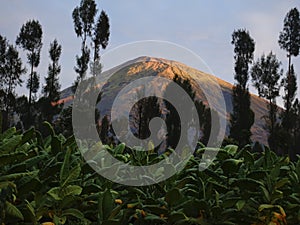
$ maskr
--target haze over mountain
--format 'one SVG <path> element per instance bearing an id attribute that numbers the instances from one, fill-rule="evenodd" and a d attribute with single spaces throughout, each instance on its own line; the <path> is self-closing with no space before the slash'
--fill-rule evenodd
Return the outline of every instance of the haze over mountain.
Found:
<path id="1" fill-rule="evenodd" d="M 229 116 L 232 111 L 232 89 L 233 85 L 219 78 L 190 67 L 179 62 L 165 59 L 149 57 L 144 56 L 131 60 L 109 70 L 100 75 L 104 77 L 111 76 L 104 85 L 102 89 L 102 94 L 100 103 L 98 107 L 101 117 L 105 115 L 110 115 L 110 111 L 113 102 L 117 95 L 125 86 L 138 79 L 149 76 L 158 76 L 172 79 L 176 74 L 182 78 L 190 80 L 193 88 L 196 93 L 196 97 L 205 104 L 208 105 L 207 99 L 198 84 L 201 83 L 201 87 L 206 85 L 206 89 L 210 90 L 209 94 L 213 95 L 217 92 L 211 84 L 210 82 L 216 81 L 219 85 L 224 96 L 226 107 L 226 109 L 219 109 L 221 113 L 227 120 L 227 124 L 226 133 L 229 133 Z M 251 130 L 253 135 L 251 140 L 260 142 L 267 145 L 267 137 L 268 135 L 264 128 L 265 121 L 264 121 L 263 116 L 267 115 L 268 111 L 267 106 L 267 101 L 255 95 L 251 94 L 251 107 L 255 114 L 255 121 Z M 63 101 L 70 102 L 72 94 L 70 87 L 62 92 Z M 209 102 L 217 108 L 220 107 L 217 102 Z M 158 88 L 164 89 L 165 87 L 156 84 L 154 85 Z M 139 87 L 135 87 L 131 92 L 136 92 Z M 126 104 L 125 99 L 123 104 Z M 120 96 L 122 97 L 126 98 L 126 96 Z M 127 93 L 128 95 L 133 93 Z"/>

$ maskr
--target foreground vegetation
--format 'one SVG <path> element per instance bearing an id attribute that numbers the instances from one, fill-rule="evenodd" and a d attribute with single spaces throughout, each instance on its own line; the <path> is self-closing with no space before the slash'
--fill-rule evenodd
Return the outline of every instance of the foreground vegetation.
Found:
<path id="1" fill-rule="evenodd" d="M 84 161 L 77 147 L 73 136 L 67 139 L 61 135 L 56 135 L 50 125 L 46 123 L 51 135 L 45 138 L 36 130 L 32 128 L 23 134 L 12 128 L 0 135 L 0 224 L 107 224 L 246 224 L 290 224 L 300 224 L 300 158 L 295 162 L 290 161 L 288 157 L 280 157 L 268 149 L 257 144 L 253 146 L 249 145 L 241 149 L 233 145 L 229 145 L 219 150 L 218 155 L 209 168 L 204 171 L 199 171 L 199 165 L 201 156 L 204 151 L 215 151 L 219 149 L 207 149 L 200 147 L 190 159 L 185 169 L 166 181 L 154 185 L 142 187 L 126 187 L 106 180 L 91 169 L 89 165 Z M 104 147 L 119 159 L 137 165 L 154 162 L 167 157 L 171 150 L 162 155 L 158 155 L 152 152 L 137 152 L 121 144 L 114 148 Z"/>

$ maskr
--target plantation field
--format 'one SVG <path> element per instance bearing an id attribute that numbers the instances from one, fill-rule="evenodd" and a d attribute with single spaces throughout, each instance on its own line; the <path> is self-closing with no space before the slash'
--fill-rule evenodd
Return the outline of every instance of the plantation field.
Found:
<path id="1" fill-rule="evenodd" d="M 46 122 L 50 135 L 45 138 L 36 130 L 32 128 L 24 133 L 17 132 L 13 127 L 0 135 L 0 224 L 6 225 L 13 224 L 99 224 L 103 225 L 136 224 L 154 225 L 159 224 L 200 224 L 219 225 L 223 224 L 254 225 L 277 225 L 286 224 L 293 225 L 300 224 L 300 160 L 293 162 L 287 157 L 278 156 L 270 150 L 258 144 L 245 146 L 243 149 L 233 145 L 226 146 L 221 149 L 207 149 L 202 145 L 189 160 L 184 169 L 165 181 L 152 185 L 140 187 L 130 187 L 114 183 L 102 177 L 89 166 L 82 157 L 73 137 L 67 138 L 54 132 L 50 125 Z M 177 154 L 170 150 L 159 156 L 153 151 L 140 152 L 121 144 L 113 148 L 104 145 L 102 151 L 108 151 L 116 158 L 124 162 L 136 165 L 152 164 L 166 158 L 170 154 Z M 218 151 L 217 157 L 205 171 L 199 171 L 200 160 L 204 151 Z M 157 171 L 157 176 L 161 176 L 161 172 Z"/>

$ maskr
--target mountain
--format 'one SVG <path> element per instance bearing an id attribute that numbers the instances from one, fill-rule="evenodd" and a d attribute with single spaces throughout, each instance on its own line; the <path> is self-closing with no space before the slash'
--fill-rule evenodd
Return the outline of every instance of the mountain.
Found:
<path id="1" fill-rule="evenodd" d="M 145 57 L 141 57 L 128 61 L 101 74 L 104 78 L 111 75 L 111 76 L 104 85 L 102 89 L 102 95 L 100 103 L 98 106 L 101 116 L 110 114 L 110 110 L 112 106 L 113 101 L 118 94 L 125 86 L 138 79 L 149 76 L 158 76 L 172 79 L 176 74 L 181 77 L 190 80 L 193 88 L 196 93 L 196 97 L 205 104 L 208 105 L 207 99 L 198 84 L 201 83 L 201 86 L 206 85 L 212 95 L 218 91 L 211 87 L 210 82 L 216 81 L 219 85 L 224 96 L 226 107 L 226 109 L 219 109 L 222 111 L 228 122 L 226 132 L 228 135 L 229 129 L 229 122 L 230 114 L 232 111 L 232 89 L 233 85 L 217 77 L 203 72 L 178 62 L 170 60 L 150 57 Z M 267 145 L 267 137 L 268 135 L 264 128 L 264 121 L 263 116 L 268 115 L 267 101 L 251 93 L 251 107 L 255 114 L 255 121 L 251 130 L 253 135 L 251 140 L 260 142 Z M 62 99 L 59 101 L 68 103 L 72 100 L 72 89 L 68 88 L 62 92 Z M 220 107 L 217 102 L 210 102 L 210 104 L 214 104 L 215 107 Z M 156 83 L 157 88 L 166 88 Z M 132 88 L 132 92 L 137 91 Z"/>

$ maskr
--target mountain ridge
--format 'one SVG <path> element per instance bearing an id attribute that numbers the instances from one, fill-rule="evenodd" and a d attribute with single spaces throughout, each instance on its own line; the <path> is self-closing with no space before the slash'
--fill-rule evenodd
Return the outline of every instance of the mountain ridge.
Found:
<path id="1" fill-rule="evenodd" d="M 224 98 L 226 106 L 226 109 L 220 109 L 224 110 L 227 123 L 226 133 L 229 134 L 229 123 L 230 113 L 232 113 L 232 89 L 234 85 L 214 75 L 209 74 L 176 61 L 160 58 L 146 56 L 142 56 L 137 58 L 127 61 L 102 73 L 100 76 L 107 77 L 105 76 L 110 76 L 107 82 L 102 89 L 103 93 L 100 104 L 98 107 L 100 111 L 101 116 L 109 114 L 114 98 L 122 88 L 134 80 L 148 76 L 159 76 L 171 79 L 177 74 L 183 78 L 188 78 L 191 82 L 193 88 L 196 93 L 196 97 L 208 106 L 208 104 L 205 96 L 196 83 L 201 83 L 201 85 L 209 85 L 209 80 L 216 81 L 221 88 Z M 265 122 L 264 121 L 263 116 L 267 115 L 268 111 L 267 107 L 268 103 L 267 101 L 254 94 L 251 93 L 251 108 L 255 114 L 255 121 L 251 129 L 252 133 L 252 140 L 260 142 L 263 144 L 267 145 L 267 140 L 268 134 L 264 127 Z M 66 103 L 72 100 L 72 93 L 70 93 L 70 88 L 66 93 L 66 88 L 60 101 Z M 214 93 L 212 89 L 210 94 Z M 212 104 L 218 104 L 213 102 Z"/>

